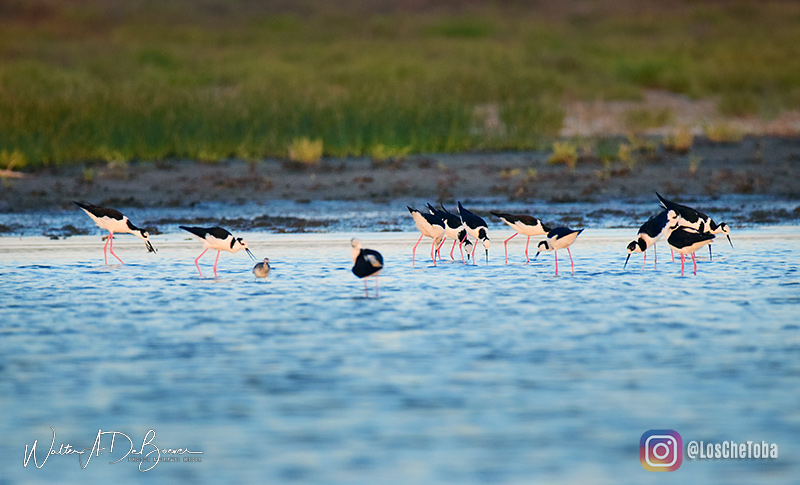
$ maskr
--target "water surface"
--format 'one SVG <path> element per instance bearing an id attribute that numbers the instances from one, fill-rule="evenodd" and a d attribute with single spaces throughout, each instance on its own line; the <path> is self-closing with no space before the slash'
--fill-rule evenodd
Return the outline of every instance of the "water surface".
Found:
<path id="1" fill-rule="evenodd" d="M 488 265 L 444 261 L 433 268 L 426 245 L 419 246 L 414 269 L 409 255 L 417 234 L 405 233 L 244 234 L 256 256 L 271 258 L 273 270 L 266 282 L 253 280 L 252 263 L 243 253 L 221 255 L 218 278 L 211 277 L 212 253 L 202 261 L 206 278 L 199 277 L 192 261 L 202 251 L 198 243 L 175 231 L 153 238 L 159 254 L 147 254 L 141 241 L 125 235 L 115 239 L 115 252 L 129 264 L 103 266 L 100 235 L 80 236 L 54 241 L 41 237 L 0 237 L 0 411 L 1 484 L 129 481 L 141 474 L 132 462 L 110 465 L 103 455 L 81 470 L 76 457 L 54 456 L 40 469 L 22 466 L 24 448 L 38 438 L 45 451 L 56 428 L 57 442 L 90 448 L 99 429 L 125 432 L 140 444 L 148 429 L 156 430 L 159 445 L 203 450 L 202 463 L 160 463 L 143 478 L 157 482 L 370 483 L 636 483 L 661 482 L 792 483 L 800 473 L 800 271 L 800 226 L 746 228 L 733 232 L 734 250 L 724 239 L 715 244 L 713 263 L 704 249 L 699 255 L 698 274 L 682 276 L 664 244 L 659 246 L 657 270 L 641 268 L 640 254 L 623 270 L 624 248 L 635 229 L 589 229 L 574 244 L 575 275 L 570 275 L 568 255 L 559 251 L 560 275 L 554 277 L 552 252 L 524 265 L 524 238 L 509 242 L 510 264 L 504 266 L 502 241 L 511 231 L 496 231 Z M 639 438 L 647 429 L 674 429 L 688 440 L 778 442 L 781 451 L 777 461 L 687 461 L 675 474 L 649 474 L 639 464 Z M 354 235 L 385 256 L 379 299 L 365 298 L 363 284 L 350 272 L 349 239 Z"/>

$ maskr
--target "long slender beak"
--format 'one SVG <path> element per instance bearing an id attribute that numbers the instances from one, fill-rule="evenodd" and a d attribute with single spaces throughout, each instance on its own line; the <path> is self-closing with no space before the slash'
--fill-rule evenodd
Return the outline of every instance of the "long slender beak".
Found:
<path id="1" fill-rule="evenodd" d="M 488 265 L 488 249 L 485 249 L 486 255 L 486 262 Z"/>
<path id="2" fill-rule="evenodd" d="M 625 269 L 630 257 L 630 253 L 629 253 L 626 259 L 623 269 Z"/>
<path id="3" fill-rule="evenodd" d="M 726 234 L 726 236 L 732 248 L 734 248 L 734 247 L 731 240 L 729 235 Z"/>
<path id="4" fill-rule="evenodd" d="M 246 248 L 246 251 L 248 255 L 249 255 L 251 259 L 255 261 L 256 259 L 252 253 L 249 249 L 250 248 Z"/>
<path id="5" fill-rule="evenodd" d="M 541 252 L 537 252 L 533 259 L 535 260 L 538 256 L 540 253 Z"/>
<path id="6" fill-rule="evenodd" d="M 150 242 L 151 241 L 146 241 L 146 248 L 148 249 L 148 253 L 149 252 L 157 253 L 156 249 L 154 248 Z"/>

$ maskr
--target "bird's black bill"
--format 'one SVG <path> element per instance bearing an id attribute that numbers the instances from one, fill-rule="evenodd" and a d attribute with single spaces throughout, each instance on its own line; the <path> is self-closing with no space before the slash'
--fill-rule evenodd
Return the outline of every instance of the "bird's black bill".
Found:
<path id="1" fill-rule="evenodd" d="M 731 240 L 729 235 L 726 234 L 726 236 L 732 248 L 734 248 L 734 247 Z"/>
<path id="2" fill-rule="evenodd" d="M 535 260 L 535 259 L 539 256 L 537 255 L 541 253 L 537 252 L 533 259 Z"/>
<path id="3" fill-rule="evenodd" d="M 148 250 L 148 252 L 157 253 L 157 252 L 150 242 L 148 241 L 146 241 L 146 247 Z"/>
<path id="4" fill-rule="evenodd" d="M 248 255 L 249 255 L 252 260 L 256 260 L 255 256 L 252 253 L 249 249 L 250 248 L 246 248 L 246 251 Z"/>
<path id="5" fill-rule="evenodd" d="M 486 262 L 488 265 L 488 249 L 485 249 L 486 255 Z"/>
<path id="6" fill-rule="evenodd" d="M 630 254 L 628 254 L 628 255 L 625 262 L 623 269 L 625 269 L 629 260 L 630 256 Z"/>

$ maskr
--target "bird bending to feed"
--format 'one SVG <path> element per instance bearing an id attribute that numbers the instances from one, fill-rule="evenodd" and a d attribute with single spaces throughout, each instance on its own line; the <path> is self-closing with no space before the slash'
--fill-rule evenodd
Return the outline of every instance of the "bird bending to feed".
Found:
<path id="1" fill-rule="evenodd" d="M 516 231 L 513 235 L 504 241 L 505 255 L 505 261 L 508 265 L 507 247 L 507 243 L 517 235 L 520 234 L 527 236 L 525 251 L 526 259 L 526 263 L 530 262 L 528 251 L 530 237 L 534 236 L 547 234 L 551 229 L 546 226 L 538 219 L 529 215 L 514 215 L 505 213 L 491 212 L 491 214 L 501 219 L 506 224 Z"/>
<path id="2" fill-rule="evenodd" d="M 722 233 L 726 236 L 732 248 L 733 246 L 730 236 L 730 227 L 724 222 L 718 224 L 707 215 L 693 208 L 664 199 L 657 191 L 656 194 L 664 208 L 668 210 L 671 230 L 677 227 L 683 227 L 695 230 L 700 233 L 704 233 L 716 235 Z M 709 250 L 710 258 L 713 259 L 711 248 L 709 244 Z"/>
<path id="3" fill-rule="evenodd" d="M 659 213 L 651 217 L 641 226 L 637 235 L 637 239 L 628 244 L 627 248 L 628 254 L 624 266 L 626 267 L 631 254 L 640 252 L 644 254 L 642 269 L 644 269 L 646 260 L 646 250 L 652 246 L 654 255 L 654 269 L 657 265 L 656 242 L 666 235 L 670 232 L 669 226 L 668 211 L 664 210 Z"/>
<path id="4" fill-rule="evenodd" d="M 269 258 L 264 258 L 264 261 L 256 264 L 253 268 L 252 271 L 256 278 L 266 278 L 270 272 L 271 268 L 269 264 Z"/>
<path id="5" fill-rule="evenodd" d="M 681 254 L 681 277 L 684 273 L 684 269 L 685 255 L 691 255 L 694 267 L 694 274 L 697 275 L 697 266 L 694 253 L 703 246 L 711 243 L 715 236 L 714 234 L 697 232 L 688 228 L 679 227 L 672 232 L 667 240 L 668 244 Z"/>
<path id="6" fill-rule="evenodd" d="M 491 242 L 488 237 L 488 227 L 485 221 L 480 217 L 465 209 L 459 201 L 457 203 L 459 214 L 467 232 L 471 236 L 476 240 L 480 240 L 485 250 L 486 256 L 486 262 L 488 265 L 488 252 Z M 475 264 L 474 255 L 476 244 L 473 247 L 472 254 L 473 264 Z"/>
<path id="7" fill-rule="evenodd" d="M 134 235 L 145 241 L 148 252 L 156 252 L 150 241 L 148 232 L 133 225 L 128 218 L 118 211 L 114 209 L 101 207 L 85 202 L 72 201 L 79 207 L 94 221 L 99 228 L 110 231 L 104 246 L 104 261 L 107 265 L 107 254 L 106 252 L 107 246 L 111 253 L 120 263 L 125 264 L 113 251 L 113 237 L 114 233 L 129 233 Z"/>
<path id="8" fill-rule="evenodd" d="M 547 233 L 547 239 L 539 242 L 537 247 L 538 251 L 534 258 L 535 260 L 541 252 L 553 250 L 555 258 L 555 274 L 558 275 L 558 267 L 557 250 L 566 248 L 570 257 L 572 273 L 574 276 L 574 265 L 569 247 L 575 241 L 577 236 L 585 229 L 575 230 L 565 227 L 557 227 Z"/>
<path id="9" fill-rule="evenodd" d="M 465 264 L 464 253 L 463 251 L 466 247 L 468 255 L 473 245 L 469 239 L 464 225 L 459 216 L 450 212 L 442 205 L 442 210 L 440 211 L 428 204 L 428 207 L 431 213 L 441 218 L 444 223 L 445 233 L 445 238 L 449 237 L 454 240 L 450 251 L 451 260 L 455 260 L 453 254 L 456 243 L 458 243 L 461 254 L 463 264 Z"/>
<path id="10" fill-rule="evenodd" d="M 351 241 L 351 254 L 354 264 L 352 271 L 356 276 L 364 280 L 365 294 L 368 298 L 368 292 L 366 278 L 370 276 L 375 277 L 375 296 L 378 297 L 378 275 L 383 268 L 383 259 L 381 254 L 375 250 L 362 248 L 360 240 L 354 237 Z"/>
<path id="11" fill-rule="evenodd" d="M 204 250 L 195 260 L 196 267 L 202 278 L 202 273 L 200 269 L 198 261 L 209 249 L 216 250 L 217 254 L 214 265 L 214 276 L 217 277 L 217 267 L 220 251 L 224 250 L 233 253 L 243 249 L 247 252 L 251 259 L 256 259 L 249 249 L 246 242 L 241 238 L 236 238 L 228 231 L 220 227 L 215 227 L 207 228 L 199 227 L 179 226 L 180 228 L 189 232 L 201 239 L 204 244 Z"/>
<path id="12" fill-rule="evenodd" d="M 418 245 L 424 236 L 433 238 L 431 253 L 434 266 L 436 266 L 435 250 L 443 240 L 445 236 L 445 228 L 444 223 L 441 219 L 430 213 L 425 213 L 407 206 L 408 209 L 411 214 L 417 228 L 422 233 L 412 251 L 412 267 L 414 266 L 415 260 L 415 252 Z"/>

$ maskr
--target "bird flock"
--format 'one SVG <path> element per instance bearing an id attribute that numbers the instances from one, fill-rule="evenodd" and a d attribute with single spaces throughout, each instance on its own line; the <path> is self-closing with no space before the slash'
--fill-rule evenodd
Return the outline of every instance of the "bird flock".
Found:
<path id="1" fill-rule="evenodd" d="M 654 267 L 657 267 L 656 243 L 665 237 L 671 250 L 680 254 L 682 276 L 686 258 L 690 255 L 697 275 L 696 251 L 708 244 L 711 260 L 711 244 L 717 234 L 724 234 L 733 248 L 729 227 L 725 222 L 718 224 L 707 215 L 693 208 L 670 201 L 657 194 L 662 210 L 648 219 L 640 228 L 635 239 L 627 245 L 627 256 L 623 268 L 627 267 L 631 254 L 643 253 L 642 269 L 645 267 L 648 249 L 653 248 Z M 441 258 L 440 249 L 448 238 L 453 240 L 449 257 L 455 261 L 454 249 L 458 245 L 463 265 L 469 260 L 476 265 L 474 256 L 479 242 L 484 249 L 486 262 L 491 244 L 486 220 L 466 209 L 458 200 L 456 212 L 449 212 L 442 203 L 439 209 L 428 203 L 424 212 L 407 206 L 420 236 L 412 250 L 412 268 L 415 264 L 416 250 L 423 238 L 431 238 L 431 259 L 435 267 Z M 504 241 L 505 263 L 508 264 L 508 242 L 519 234 L 526 236 L 525 255 L 526 263 L 530 263 L 529 251 L 530 237 L 545 236 L 536 246 L 537 251 L 533 259 L 543 252 L 554 251 L 555 274 L 558 275 L 558 249 L 566 249 L 570 258 L 571 271 L 574 275 L 574 264 L 570 248 L 584 229 L 573 230 L 567 227 L 550 227 L 532 215 L 492 212 L 489 212 L 516 231 Z M 145 241 L 148 252 L 156 252 L 149 238 L 148 232 L 135 226 L 125 215 L 116 210 L 76 201 L 77 205 L 101 228 L 109 232 L 104 248 L 104 263 L 108 264 L 107 251 L 120 262 L 125 264 L 113 251 L 114 234 L 129 233 Z M 213 269 L 216 278 L 220 251 L 235 253 L 243 249 L 252 259 L 257 260 L 242 237 L 235 237 L 226 229 L 219 227 L 178 226 L 203 241 L 203 251 L 194 261 L 201 278 L 200 258 L 210 249 L 217 251 Z M 375 277 L 375 296 L 378 296 L 378 276 L 384 265 L 382 254 L 372 249 L 363 248 L 359 240 L 353 237 L 351 244 L 352 273 L 364 280 L 365 295 L 369 296 L 366 277 Z M 256 278 L 266 278 L 271 270 L 268 257 L 254 266 L 252 271 Z"/>

